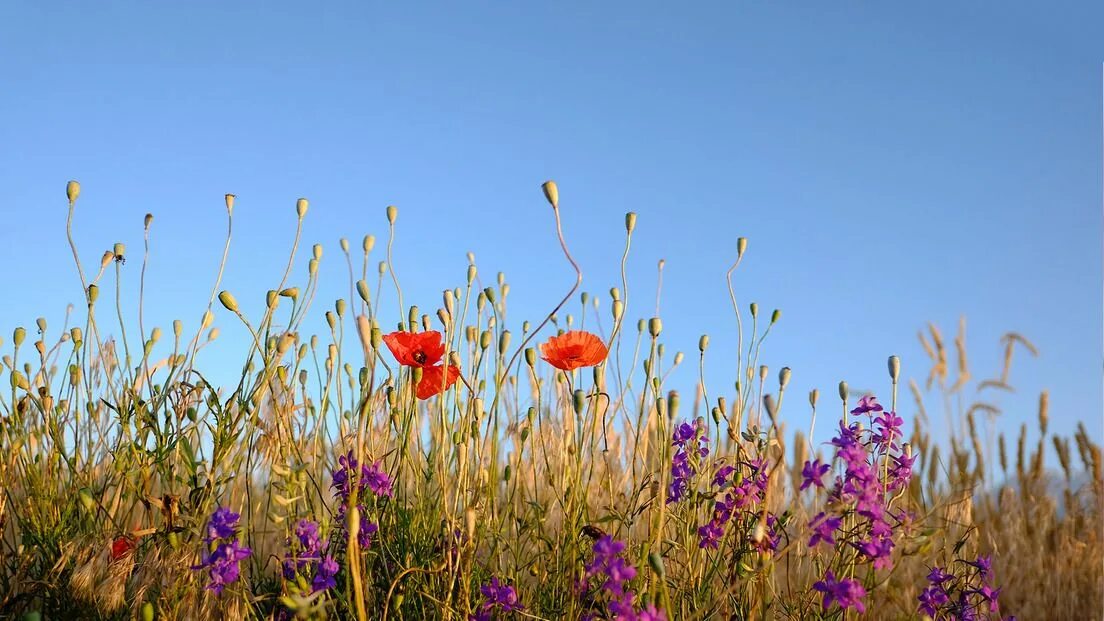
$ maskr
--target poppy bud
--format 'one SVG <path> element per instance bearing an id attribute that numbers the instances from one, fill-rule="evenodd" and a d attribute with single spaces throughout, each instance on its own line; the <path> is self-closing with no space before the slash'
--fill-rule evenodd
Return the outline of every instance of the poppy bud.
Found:
<path id="1" fill-rule="evenodd" d="M 151 341 L 155 342 L 159 341 L 162 335 L 162 330 L 158 327 L 154 327 L 151 332 Z"/>
<path id="2" fill-rule="evenodd" d="M 312 247 L 312 255 L 314 259 L 319 260 L 322 258 L 323 248 L 321 244 L 314 244 Z"/>
<path id="3" fill-rule="evenodd" d="M 815 408 L 817 404 L 819 397 L 819 389 L 812 389 L 809 394 L 809 402 L 811 407 Z"/>
<path id="4" fill-rule="evenodd" d="M 236 313 L 238 312 L 238 305 L 236 300 L 232 294 L 228 291 L 225 290 L 219 293 L 218 298 L 224 307 L 231 312 Z"/>
<path id="5" fill-rule="evenodd" d="M 362 248 L 363 252 L 367 255 L 374 248 L 375 240 L 375 236 L 370 234 L 364 237 L 362 241 Z"/>
<path id="6" fill-rule="evenodd" d="M 642 332 L 644 331 L 647 324 L 645 319 L 641 318 L 642 319 L 639 319 L 637 324 L 638 332 Z"/>
<path id="7" fill-rule="evenodd" d="M 80 345 L 83 341 L 83 334 L 82 329 L 78 327 L 75 327 L 70 330 L 71 337 L 75 344 Z"/>
<path id="8" fill-rule="evenodd" d="M 504 330 L 500 336 L 499 341 L 499 354 L 504 356 L 509 346 L 511 338 L 511 334 L 509 330 Z"/>
<path id="9" fill-rule="evenodd" d="M 648 555 L 648 561 L 650 566 L 660 580 L 664 580 L 666 576 L 664 564 L 662 556 L 658 552 L 653 552 Z"/>
<path id="10" fill-rule="evenodd" d="M 680 397 L 678 391 L 672 389 L 668 394 L 667 401 L 668 401 L 667 405 L 670 415 L 672 418 L 676 417 L 680 402 Z"/>
<path id="11" fill-rule="evenodd" d="M 612 317 L 613 315 L 614 320 L 619 320 L 622 318 L 624 310 L 624 302 L 619 299 L 615 299 L 611 307 Z"/>
<path id="12" fill-rule="evenodd" d="M 636 212 L 627 212 L 625 216 L 625 226 L 627 234 L 631 234 L 635 228 L 637 216 Z"/>
<path id="13" fill-rule="evenodd" d="M 661 397 L 656 399 L 655 405 L 657 413 L 661 418 L 666 418 L 667 416 L 668 407 L 667 400 Z"/>
<path id="14" fill-rule="evenodd" d="M 780 310 L 778 309 L 774 309 L 771 316 L 770 323 L 772 324 L 776 323 L 780 318 Z"/>
<path id="15" fill-rule="evenodd" d="M 151 225 L 153 220 L 153 216 L 151 213 L 147 213 L 144 217 L 144 227 L 147 231 Z"/>
<path id="16" fill-rule="evenodd" d="M 395 222 L 397 217 L 397 208 L 392 205 L 386 207 L 386 216 L 388 221 L 392 226 Z"/>
<path id="17" fill-rule="evenodd" d="M 382 276 L 386 271 L 387 269 L 387 265 L 386 261 L 380 261 L 378 265 L 378 274 Z"/>
<path id="18" fill-rule="evenodd" d="M 609 292 L 612 300 L 621 300 L 621 293 L 619 289 L 615 287 L 612 287 Z"/>
<path id="19" fill-rule="evenodd" d="M 285 297 L 290 298 L 294 300 L 298 298 L 299 291 L 298 287 L 289 287 L 291 288 L 286 288 L 280 291 L 279 294 L 281 297 Z"/>
<path id="20" fill-rule="evenodd" d="M 349 241 L 345 238 L 340 238 L 339 245 L 343 252 L 349 252 Z"/>
<path id="21" fill-rule="evenodd" d="M 419 309 L 417 305 L 412 305 L 408 311 L 408 315 L 407 320 L 410 327 L 410 331 L 416 331 L 417 320 L 419 313 Z"/>
<path id="22" fill-rule="evenodd" d="M 759 377 L 761 381 L 765 381 L 769 371 L 767 365 L 760 365 L 759 370 Z"/>
<path id="23" fill-rule="evenodd" d="M 141 608 L 141 617 L 142 621 L 153 621 L 155 617 L 155 610 L 153 604 L 150 602 L 144 602 Z"/>
<path id="24" fill-rule="evenodd" d="M 791 371 L 790 367 L 783 367 L 779 373 L 779 383 L 780 387 L 784 389 L 790 381 Z"/>
<path id="25" fill-rule="evenodd" d="M 496 303 L 496 294 L 495 290 L 491 287 L 486 287 L 483 292 L 487 300 L 493 305 Z"/>
<path id="26" fill-rule="evenodd" d="M 26 330 L 22 327 L 16 327 L 13 333 L 13 341 L 16 348 L 20 347 L 24 340 L 26 335 Z"/>
<path id="27" fill-rule="evenodd" d="M 469 265 L 467 269 L 467 282 L 470 286 L 475 279 L 477 273 L 477 269 L 475 265 Z"/>
<path id="28" fill-rule="evenodd" d="M 113 251 L 114 255 L 118 258 L 125 257 L 125 245 L 119 241 L 114 244 Z"/>
<path id="29" fill-rule="evenodd" d="M 838 386 L 839 394 L 840 398 L 845 402 L 847 401 L 849 392 L 848 391 L 848 386 L 845 381 L 841 381 Z"/>
<path id="30" fill-rule="evenodd" d="M 332 330 L 334 330 L 336 325 L 336 318 L 335 314 L 331 311 L 326 311 L 324 315 L 326 321 L 328 326 Z"/>
<path id="31" fill-rule="evenodd" d="M 67 198 L 70 206 L 74 205 L 80 193 L 80 183 L 74 180 L 70 180 L 67 184 L 66 191 Z"/>
<path id="32" fill-rule="evenodd" d="M 888 362 L 888 366 L 889 374 L 894 384 L 897 383 L 900 371 L 900 360 L 898 356 L 894 355 L 889 357 Z"/>
<path id="33" fill-rule="evenodd" d="M 757 317 L 758 311 L 758 304 L 754 302 L 752 302 L 749 306 L 751 316 L 754 317 L 752 318 Z"/>
<path id="34" fill-rule="evenodd" d="M 10 378 L 11 387 L 21 389 L 25 391 L 29 390 L 29 384 L 25 376 L 20 371 L 12 371 Z"/>
<path id="35" fill-rule="evenodd" d="M 542 190 L 546 199 L 553 208 L 554 209 L 558 209 L 558 189 L 556 184 L 553 180 L 548 180 L 542 184 Z"/>
<path id="36" fill-rule="evenodd" d="M 698 346 L 701 353 L 704 353 L 708 347 L 709 343 L 709 336 L 704 334 L 699 338 Z"/>
<path id="37" fill-rule="evenodd" d="M 112 251 L 108 250 L 109 251 L 105 251 L 101 258 L 101 269 L 105 268 L 114 260 L 115 256 Z"/>
<path id="38" fill-rule="evenodd" d="M 527 347 L 524 352 L 525 360 L 528 366 L 532 367 L 535 365 L 536 355 L 536 350 L 532 347 Z"/>
<path id="39" fill-rule="evenodd" d="M 492 337 L 490 330 L 484 330 L 480 335 L 480 349 L 486 350 L 490 346 Z"/>
<path id="40" fill-rule="evenodd" d="M 305 198 L 298 198 L 296 205 L 297 216 L 301 219 L 304 217 L 308 210 L 309 206 L 309 201 Z"/>
<path id="41" fill-rule="evenodd" d="M 649 334 L 653 337 L 658 337 L 662 331 L 662 324 L 661 319 L 657 317 L 652 317 L 648 322 L 648 326 Z"/>
<path id="42" fill-rule="evenodd" d="M 738 258 L 741 258 L 746 250 L 747 244 L 747 238 L 743 237 L 739 237 L 737 240 L 737 248 Z"/>
<path id="43" fill-rule="evenodd" d="M 206 328 L 212 324 L 213 320 L 213 313 L 209 310 L 207 310 L 202 317 L 201 322 L 201 330 Z"/>
<path id="44" fill-rule="evenodd" d="M 233 194 L 225 194 L 224 199 L 226 208 L 228 213 L 232 213 L 234 203 L 236 196 Z"/>
<path id="45" fill-rule="evenodd" d="M 271 310 L 276 308 L 278 300 L 278 293 L 274 290 L 270 290 L 266 292 L 266 307 Z"/>
<path id="46" fill-rule="evenodd" d="M 308 272 L 310 276 L 314 276 L 317 272 L 319 263 L 318 259 L 311 259 L 308 263 Z"/>

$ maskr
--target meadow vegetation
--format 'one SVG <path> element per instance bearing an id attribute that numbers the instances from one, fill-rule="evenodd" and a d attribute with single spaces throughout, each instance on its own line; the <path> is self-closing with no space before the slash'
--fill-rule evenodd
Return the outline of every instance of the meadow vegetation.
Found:
<path id="1" fill-rule="evenodd" d="M 921 331 L 929 372 L 917 381 L 902 377 L 900 360 L 890 356 L 881 395 L 854 394 L 844 381 L 824 393 L 789 394 L 790 370 L 763 367 L 759 353 L 781 316 L 741 300 L 734 279 L 748 242 L 739 238 L 726 276 L 738 351 L 713 351 L 705 334 L 689 357 L 664 346 L 663 319 L 632 314 L 650 306 L 624 276 L 637 215 L 626 214 L 622 281 L 601 296 L 580 291 L 582 276 L 562 231 L 558 189 L 549 181 L 532 217 L 548 219 L 576 276 L 549 314 L 519 323 L 505 321 L 510 286 L 502 273 L 486 287 L 472 259 L 460 286 L 443 283 L 440 307 L 426 313 L 406 304 L 390 258 L 398 211 L 387 207 L 388 238 L 380 260 L 371 235 L 356 249 L 343 239 L 339 247 L 349 267 L 349 299 L 316 301 L 322 248 L 304 252 L 299 238 L 309 202 L 296 203 L 297 228 L 286 265 L 275 269 L 262 312 L 248 317 L 221 281 L 229 254 L 234 197 L 226 195 L 227 243 L 209 298 L 194 305 L 194 318 L 157 327 L 141 312 L 153 217 L 146 215 L 143 257 L 133 260 L 119 243 L 94 266 L 82 265 L 72 234 L 81 186 L 69 182 L 67 234 L 85 297 L 63 326 L 17 327 L 3 354 L 0 419 L 0 617 L 36 619 L 679 619 L 1098 619 L 1103 598 L 1102 452 L 1083 425 L 1072 438 L 1049 434 L 1048 395 L 1038 396 L 1038 426 L 1006 429 L 988 395 L 1009 391 L 1013 355 L 1036 354 L 1026 337 L 1006 334 L 1004 366 L 990 377 L 974 379 L 966 362 L 965 325 L 950 344 L 935 324 Z M 242 363 L 237 385 L 212 385 L 203 370 L 216 351 Z M 240 322 L 252 336 L 240 349 L 216 343 L 220 323 Z M 732 385 L 706 386 L 704 369 L 714 360 L 736 369 Z M 685 363 L 700 370 L 697 386 L 669 386 L 670 370 Z M 118 293 L 124 272 L 140 291 L 138 308 L 125 308 Z M 323 314 L 328 331 L 308 335 L 302 326 L 311 313 Z M 831 428 L 831 443 L 812 443 L 816 428 Z"/>

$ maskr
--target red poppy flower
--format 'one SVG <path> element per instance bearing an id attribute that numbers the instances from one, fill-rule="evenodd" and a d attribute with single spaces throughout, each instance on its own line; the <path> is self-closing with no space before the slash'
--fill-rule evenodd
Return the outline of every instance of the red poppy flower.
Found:
<path id="1" fill-rule="evenodd" d="M 416 397 L 422 401 L 449 389 L 460 377 L 460 368 L 454 365 L 439 365 L 423 368 L 423 374 L 416 390 Z"/>
<path id="2" fill-rule="evenodd" d="M 441 361 L 445 351 L 440 332 L 434 331 L 428 331 L 417 333 L 402 331 L 397 331 L 383 336 L 383 340 L 398 362 L 402 365 L 412 367 L 431 367 Z"/>
<path id="3" fill-rule="evenodd" d="M 112 561 L 117 561 L 134 549 L 134 543 L 128 536 L 118 536 L 113 541 L 111 547 L 111 557 Z"/>
<path id="4" fill-rule="evenodd" d="M 592 333 L 581 331 L 569 331 L 561 335 L 552 337 L 546 342 L 541 344 L 542 358 L 558 369 L 569 371 L 582 367 L 594 366 L 605 360 L 608 354 L 607 347 L 601 339 Z"/>

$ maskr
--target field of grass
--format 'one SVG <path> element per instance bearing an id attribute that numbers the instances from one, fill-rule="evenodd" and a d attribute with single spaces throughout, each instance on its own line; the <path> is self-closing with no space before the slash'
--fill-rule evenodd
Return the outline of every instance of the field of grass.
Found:
<path id="1" fill-rule="evenodd" d="M 546 214 L 578 279 L 550 314 L 514 325 L 505 322 L 509 283 L 484 286 L 473 263 L 465 285 L 446 291 L 434 312 L 406 306 L 390 264 L 390 237 L 377 270 L 368 268 L 376 240 L 365 237 L 360 251 L 340 243 L 350 268 L 350 299 L 315 301 L 321 248 L 316 246 L 301 275 L 299 234 L 259 316 L 245 316 L 231 292 L 219 290 L 226 254 L 208 299 L 196 301 L 194 325 L 178 320 L 161 327 L 117 301 L 118 274 L 145 266 L 118 245 L 95 266 L 77 265 L 86 298 L 65 326 L 18 327 L 4 348 L 0 419 L 0 618 L 51 619 L 858 619 L 1099 619 L 1103 597 L 1102 454 L 1083 426 L 1072 439 L 1049 434 L 1047 394 L 1038 397 L 1038 428 L 1000 429 L 986 395 L 1013 389 L 1007 384 L 1014 354 L 1035 353 L 1027 338 L 1008 333 L 1004 368 L 985 379 L 970 378 L 963 334 L 949 343 L 934 324 L 919 335 L 930 357 L 930 374 L 918 383 L 900 376 L 900 363 L 891 356 L 881 395 L 853 394 L 845 383 L 822 394 L 788 394 L 789 369 L 767 369 L 758 358 L 778 315 L 740 301 L 734 281 L 747 244 L 740 238 L 727 276 L 739 352 L 713 352 L 705 334 L 688 360 L 664 347 L 661 318 L 630 319 L 630 282 L 624 281 L 600 300 L 578 290 L 582 278 L 562 234 L 556 186 L 546 183 Z M 251 347 L 218 349 L 242 364 L 237 385 L 211 386 L 204 377 L 220 322 L 241 322 L 252 336 Z M 737 361 L 733 386 L 668 386 L 667 375 L 680 363 L 704 370 L 713 355 Z M 80 216 L 78 183 L 69 182 L 69 236 Z M 323 312 L 329 333 L 300 333 L 305 318 Z M 577 330 L 601 306 L 607 330 Z M 401 312 L 378 305 L 383 288 L 395 294 Z M 814 428 L 833 430 L 831 444 L 810 444 Z M 625 219 L 626 258 L 637 216 Z M 950 425 L 949 443 L 931 439 L 942 425 Z M 234 196 L 226 196 L 229 249 Z M 310 206 L 302 198 L 296 206 L 300 226 Z M 387 208 L 392 235 L 398 212 Z"/>

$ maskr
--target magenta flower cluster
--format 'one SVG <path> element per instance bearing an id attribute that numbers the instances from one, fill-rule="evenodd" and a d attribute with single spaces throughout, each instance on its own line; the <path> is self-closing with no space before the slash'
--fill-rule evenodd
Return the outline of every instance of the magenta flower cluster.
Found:
<path id="1" fill-rule="evenodd" d="M 918 598 L 919 602 L 918 613 L 933 619 L 951 619 L 957 621 L 975 621 L 1000 619 L 999 600 L 1001 589 L 994 587 L 990 556 L 981 556 L 973 561 L 958 560 L 962 567 L 957 573 L 949 573 L 939 567 L 933 567 L 927 577 L 928 585 Z M 1006 617 L 1003 621 L 1015 621 L 1015 617 Z"/>
<path id="2" fill-rule="evenodd" d="M 692 480 L 697 473 L 699 461 L 709 455 L 709 448 L 705 445 L 708 441 L 706 425 L 703 419 L 699 418 L 692 423 L 683 423 L 677 427 L 673 434 L 672 445 L 678 448 L 672 459 L 671 470 L 671 480 L 666 501 L 668 504 L 680 502 L 690 489 Z"/>
<path id="3" fill-rule="evenodd" d="M 484 599 L 476 613 L 469 617 L 469 621 L 491 621 L 496 611 L 506 612 L 523 610 L 524 606 L 520 602 L 515 588 L 502 582 L 496 577 L 492 577 L 490 581 L 479 588 Z"/>
<path id="4" fill-rule="evenodd" d="M 703 548 L 717 549 L 726 532 L 728 524 L 735 520 L 744 527 L 741 532 L 747 533 L 747 543 L 763 553 L 776 550 L 780 535 L 776 532 L 777 518 L 774 514 L 762 511 L 761 505 L 764 501 L 768 483 L 767 465 L 764 458 L 743 460 L 738 465 L 726 464 L 717 469 L 712 483 L 718 490 L 710 521 L 698 528 L 699 546 Z M 760 523 L 766 527 L 759 538 L 755 533 Z"/>
<path id="5" fill-rule="evenodd" d="M 332 486 L 335 492 L 335 496 L 340 502 L 337 515 L 338 522 L 345 528 L 348 506 L 355 484 L 357 492 L 357 504 L 360 516 L 360 525 L 357 544 L 363 549 L 370 547 L 373 535 L 378 531 L 378 525 L 371 521 L 362 502 L 370 491 L 376 498 L 393 497 L 393 482 L 378 461 L 370 465 L 359 463 L 353 452 L 349 452 L 339 457 L 339 468 L 334 471 Z"/>
<path id="6" fill-rule="evenodd" d="M 300 575 L 311 580 L 312 592 L 324 591 L 336 587 L 336 575 L 340 568 L 333 556 L 325 552 L 329 544 L 320 537 L 318 523 L 302 518 L 296 524 L 293 539 L 288 539 L 288 545 L 291 549 L 285 556 L 283 563 L 283 575 L 288 580 L 294 580 Z"/>
<path id="7" fill-rule="evenodd" d="M 592 560 L 585 565 L 585 578 L 577 585 L 580 593 L 586 593 L 594 589 L 595 595 L 606 601 L 606 615 L 598 616 L 593 612 L 582 617 L 586 621 L 602 618 L 618 621 L 667 621 L 664 613 L 651 604 L 637 608 L 635 600 L 637 595 L 625 585 L 637 575 L 637 571 L 623 556 L 626 544 L 607 535 L 603 535 L 594 543 Z"/>
<path id="8" fill-rule="evenodd" d="M 841 537 L 846 546 L 855 551 L 854 561 L 871 564 L 875 570 L 892 568 L 895 537 L 911 523 L 911 514 L 891 508 L 893 498 L 906 490 L 912 478 L 912 469 L 915 458 L 901 445 L 903 420 L 893 412 L 885 410 L 873 396 L 864 396 L 850 413 L 854 416 L 866 415 L 872 422 L 866 429 L 857 422 L 840 422 L 839 433 L 830 442 L 836 449 L 836 459 L 843 465 L 843 472 L 829 489 L 822 480 L 832 467 L 817 460 L 803 464 L 801 489 L 826 489 L 831 512 L 821 511 L 809 521 L 810 536 L 808 546 L 814 548 L 822 544 L 835 547 L 845 519 L 849 520 L 846 535 Z M 822 604 L 826 610 L 833 604 L 862 611 L 865 591 L 860 583 L 852 579 L 838 580 L 830 570 L 813 588 L 823 594 Z"/>
<path id="9" fill-rule="evenodd" d="M 226 585 L 237 581 L 240 574 L 239 562 L 251 555 L 251 550 L 241 545 L 237 536 L 239 515 L 226 507 L 218 507 L 209 519 L 204 540 L 206 546 L 200 564 L 192 567 L 193 570 L 207 570 L 209 578 L 206 588 L 221 596 Z"/>

